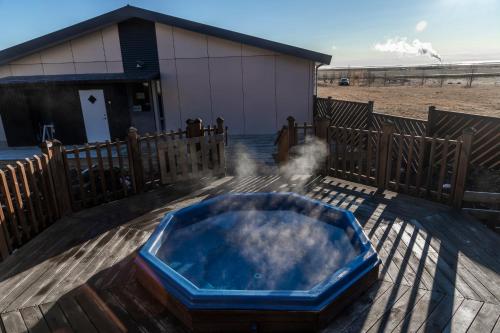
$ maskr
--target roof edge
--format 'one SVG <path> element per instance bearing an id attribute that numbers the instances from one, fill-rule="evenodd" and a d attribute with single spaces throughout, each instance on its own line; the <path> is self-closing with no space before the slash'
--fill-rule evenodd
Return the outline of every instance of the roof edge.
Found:
<path id="1" fill-rule="evenodd" d="M 111 25 L 133 18 L 137 18 L 170 25 L 187 30 L 237 42 L 285 54 L 291 55 L 324 64 L 330 64 L 332 56 L 306 49 L 261 38 L 217 27 L 204 24 L 133 6 L 128 5 L 117 9 L 59 30 L 10 47 L 0 51 L 0 65 L 6 64 L 18 59 L 81 36 L 98 30 Z"/>

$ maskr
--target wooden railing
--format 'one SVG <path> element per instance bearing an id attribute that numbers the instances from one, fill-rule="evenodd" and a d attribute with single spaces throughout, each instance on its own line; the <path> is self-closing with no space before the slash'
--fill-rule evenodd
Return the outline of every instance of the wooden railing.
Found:
<path id="1" fill-rule="evenodd" d="M 48 155 L 42 154 L 17 162 L 13 165 L 9 165 L 4 169 L 0 171 L 0 186 L 1 194 L 0 201 L 2 208 L 0 212 L 0 258 L 5 258 L 15 249 L 21 246 L 51 224 L 61 216 L 61 212 L 56 202 L 57 189 L 53 181 L 54 169 Z"/>
<path id="2" fill-rule="evenodd" d="M 225 149 L 224 144 L 227 140 L 227 132 L 222 119 L 218 118 L 216 126 L 203 127 L 201 120 L 189 121 L 186 130 L 172 131 L 140 136 L 134 128 L 130 129 L 125 140 L 119 140 L 88 144 L 77 147 L 64 147 L 58 140 L 43 142 L 42 147 L 42 154 L 8 165 L 0 171 L 0 260 L 4 259 L 55 221 L 73 212 L 132 195 L 172 182 L 209 176 L 219 176 L 225 174 Z"/>
<path id="3" fill-rule="evenodd" d="M 373 111 L 373 102 L 364 103 L 332 99 L 333 98 L 323 98 L 315 97 L 314 109 L 313 113 L 314 119 L 327 119 L 330 121 L 330 125 L 349 128 L 353 128 L 368 129 L 370 125 L 369 120 Z"/>
<path id="4" fill-rule="evenodd" d="M 484 221 L 489 226 L 497 231 L 500 231 L 500 193 L 486 192 L 469 191 L 465 191 L 463 199 L 465 206 L 462 210 L 467 213 L 474 216 L 479 219 Z"/>
<path id="5" fill-rule="evenodd" d="M 459 138 L 465 129 L 472 128 L 476 131 L 475 139 L 472 149 L 472 157 L 471 161 L 472 165 L 496 170 L 500 170 L 500 118 L 482 116 L 448 111 L 438 110 L 433 106 L 429 107 L 427 120 L 423 120 L 373 112 L 374 106 L 373 102 L 363 103 L 337 100 L 330 98 L 315 98 L 314 120 L 328 119 L 331 126 L 349 128 L 368 129 L 380 131 L 383 123 L 390 122 L 394 124 L 397 133 L 419 136 L 449 138 L 455 140 Z"/>
<path id="6" fill-rule="evenodd" d="M 395 131 L 399 133 L 420 136 L 425 136 L 427 132 L 427 121 L 419 119 L 404 117 L 395 116 L 391 115 L 373 112 L 372 117 L 370 123 L 370 128 L 376 130 L 381 130 L 383 124 L 388 122 L 392 122 L 395 127 Z"/>
<path id="7" fill-rule="evenodd" d="M 500 169 L 500 118 L 491 117 L 438 110 L 434 107 L 429 107 L 429 113 L 428 128 L 427 135 L 443 137 L 449 136 L 450 138 L 455 139 L 459 137 L 464 129 L 472 127 L 475 131 L 475 137 L 472 149 L 471 163 L 477 166 L 481 166 L 490 169 Z"/>
<path id="8" fill-rule="evenodd" d="M 328 120 L 317 120 L 314 125 L 302 126 L 321 139 L 326 141 L 329 150 L 324 172 L 339 178 L 347 179 L 376 186 L 381 190 L 388 189 L 450 204 L 456 207 L 461 207 L 464 193 L 467 171 L 470 161 L 473 132 L 468 130 L 464 131 L 459 139 L 441 138 L 411 135 L 396 132 L 396 126 L 392 123 L 384 123 L 380 130 L 356 129 L 334 126 L 328 126 Z M 290 159 L 289 153 L 294 145 L 300 144 L 296 139 L 300 128 L 289 117 L 288 125 L 283 128 L 276 143 L 278 147 L 277 158 L 278 162 L 284 163 Z"/>

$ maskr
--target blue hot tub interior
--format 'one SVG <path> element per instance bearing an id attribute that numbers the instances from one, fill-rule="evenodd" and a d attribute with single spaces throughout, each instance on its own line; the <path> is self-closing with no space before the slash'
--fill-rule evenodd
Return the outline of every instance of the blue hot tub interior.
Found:
<path id="1" fill-rule="evenodd" d="M 254 303 L 260 296 L 264 301 L 260 305 L 265 308 L 273 307 L 273 298 L 277 301 L 293 300 L 288 306 L 302 308 L 300 302 L 313 306 L 319 306 L 339 293 L 366 271 L 378 264 L 378 258 L 351 213 L 295 194 L 287 193 L 252 193 L 220 196 L 168 214 L 140 253 L 144 260 L 150 264 L 167 290 L 177 296 L 189 306 L 198 307 L 224 307 L 235 297 L 233 304 L 237 304 L 241 307 L 259 307 Z M 220 304 L 217 299 L 219 295 L 223 299 Z M 249 304 L 245 300 L 246 295 L 249 299 Z"/>

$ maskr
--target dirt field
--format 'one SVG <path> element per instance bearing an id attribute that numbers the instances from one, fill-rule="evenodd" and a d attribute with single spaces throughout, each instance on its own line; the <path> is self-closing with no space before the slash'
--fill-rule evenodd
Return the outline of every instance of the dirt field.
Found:
<path id="1" fill-rule="evenodd" d="M 322 83 L 318 87 L 318 96 L 323 97 L 333 96 L 332 98 L 345 100 L 366 102 L 370 100 L 374 101 L 374 110 L 377 112 L 422 119 L 426 119 L 428 107 L 433 105 L 442 110 L 462 112 L 489 116 L 500 117 L 500 86 L 496 85 L 480 85 L 470 88 L 466 88 L 459 86 L 430 87 L 410 86 L 368 87 L 351 86 L 347 87 L 340 87 L 336 85 L 326 85 Z"/>

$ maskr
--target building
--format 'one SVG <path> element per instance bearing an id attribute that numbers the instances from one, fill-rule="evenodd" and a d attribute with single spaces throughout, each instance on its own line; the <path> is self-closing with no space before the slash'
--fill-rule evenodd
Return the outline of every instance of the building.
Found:
<path id="1" fill-rule="evenodd" d="M 54 127 L 56 137 L 66 144 L 77 144 L 124 137 L 128 126 L 136 126 L 141 133 L 184 127 L 187 119 L 200 117 L 207 123 L 214 123 L 216 117 L 222 116 L 233 134 L 274 134 L 287 115 L 293 115 L 299 121 L 311 121 L 316 67 L 321 64 L 330 64 L 331 56 L 134 7 L 127 6 L 24 43 L 0 51 L 0 140 L 11 146 L 23 146 L 39 144 L 44 128 Z"/>

